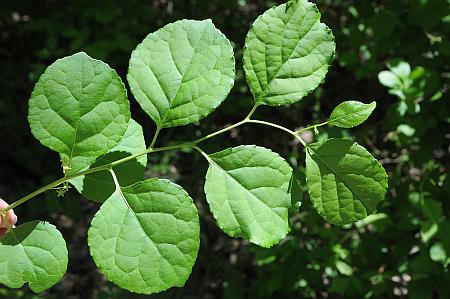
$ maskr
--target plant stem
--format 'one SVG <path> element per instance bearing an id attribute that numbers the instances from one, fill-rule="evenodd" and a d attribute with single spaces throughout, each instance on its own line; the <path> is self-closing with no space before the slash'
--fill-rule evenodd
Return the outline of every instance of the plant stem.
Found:
<path id="1" fill-rule="evenodd" d="M 200 148 L 197 146 L 193 146 L 192 148 L 198 151 L 201 155 L 205 157 L 205 158 L 209 163 L 210 159 L 209 156 Z"/>
<path id="2" fill-rule="evenodd" d="M 223 133 L 239 126 L 247 122 L 248 120 L 249 119 L 244 119 L 244 120 L 224 128 L 218 131 L 212 133 L 200 138 L 190 142 L 191 146 L 193 146 L 201 142 L 211 138 L 215 136 Z"/>
<path id="3" fill-rule="evenodd" d="M 322 126 L 327 125 L 328 123 L 328 121 L 325 122 L 309 126 L 305 128 L 295 131 L 295 134 L 298 134 L 304 131 L 316 128 Z"/>
<path id="4" fill-rule="evenodd" d="M 237 127 L 242 125 L 249 121 L 251 116 L 252 116 L 258 107 L 260 105 L 256 104 L 252 107 L 252 108 L 248 115 L 241 121 L 232 125 L 231 125 L 213 133 L 207 135 L 191 142 L 192 147 L 193 146 L 201 142 L 211 138 L 215 136 L 223 133 Z"/>
<path id="5" fill-rule="evenodd" d="M 304 140 L 296 134 L 297 133 L 280 125 L 265 121 L 257 120 L 249 120 L 246 122 L 251 123 L 261 124 L 273 127 L 284 131 L 290 134 L 296 138 L 303 146 L 306 146 L 306 144 Z"/>
<path id="6" fill-rule="evenodd" d="M 158 136 L 160 132 L 161 128 L 162 127 L 158 126 L 157 125 L 156 130 L 150 145 L 149 148 L 153 148 L 153 147 L 155 144 Z"/>
<path id="7" fill-rule="evenodd" d="M 109 169 L 109 171 L 113 179 L 115 185 L 116 191 L 119 190 L 120 190 L 120 185 L 117 178 L 115 173 L 113 169 L 111 169 L 113 168 Z"/>
<path id="8" fill-rule="evenodd" d="M 183 148 L 187 147 L 192 148 L 200 152 L 204 157 L 209 158 L 207 154 L 200 149 L 197 145 L 199 143 L 237 127 L 247 123 L 261 124 L 277 128 L 290 134 L 296 138 L 304 147 L 306 144 L 302 138 L 298 136 L 295 132 L 280 125 L 265 121 L 259 120 L 254 120 L 250 119 L 257 108 L 259 104 L 255 104 L 247 116 L 241 121 L 205 136 L 190 142 L 186 142 L 169 146 L 154 148 L 153 147 L 160 132 L 161 128 L 157 127 L 155 134 L 149 148 L 142 152 L 120 159 L 110 163 L 89 169 L 72 174 L 68 174 L 61 178 L 46 185 L 23 197 L 11 204 L 1 211 L 1 213 L 5 213 L 10 210 L 26 202 L 36 196 L 76 177 L 100 171 L 109 171 L 113 174 L 112 169 L 113 167 L 131 160 L 146 154 Z"/>

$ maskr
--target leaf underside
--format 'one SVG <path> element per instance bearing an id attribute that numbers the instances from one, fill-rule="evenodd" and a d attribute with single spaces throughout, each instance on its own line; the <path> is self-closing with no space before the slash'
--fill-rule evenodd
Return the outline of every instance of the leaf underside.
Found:
<path id="1" fill-rule="evenodd" d="M 342 225 L 352 223 L 362 219 L 376 211 L 377 205 L 384 199 L 387 188 L 387 175 L 384 169 L 377 160 L 373 158 L 367 150 L 351 140 L 343 139 L 330 139 L 308 145 L 306 149 L 306 171 L 307 185 L 311 200 L 318 213 L 329 222 L 338 225 Z"/>
<path id="2" fill-rule="evenodd" d="M 240 146 L 209 155 L 209 168 L 206 176 L 205 189 L 206 196 L 210 209 L 217 221 L 219 226 L 229 235 L 233 237 L 242 237 L 255 244 L 265 247 L 269 247 L 279 242 L 289 232 L 288 217 L 288 210 L 291 206 L 290 183 L 292 176 L 292 170 L 286 161 L 277 154 L 265 148 L 254 146 Z"/>
<path id="3" fill-rule="evenodd" d="M 320 21 L 320 14 L 314 4 L 303 0 L 293 0 L 287 9 L 286 4 L 272 8 L 256 19 L 247 35 L 244 50 L 244 68 L 248 84 L 257 104 L 275 106 L 297 102 L 316 88 L 324 78 L 334 55 L 335 49 L 334 38 L 330 29 Z"/>
<path id="4" fill-rule="evenodd" d="M 234 84 L 235 66 L 233 50 L 229 41 L 213 24 L 210 20 L 201 21 L 187 20 L 182 20 L 167 25 L 155 32 L 148 35 L 143 41 L 133 52 L 131 56 L 129 70 L 127 78 L 132 92 L 141 107 L 155 122 L 160 127 L 169 127 L 185 125 L 200 120 L 209 114 L 223 102 Z"/>
<path id="5" fill-rule="evenodd" d="M 90 250 L 95 262 L 106 278 L 121 287 L 132 292 L 147 294 L 160 292 L 174 286 L 182 287 L 190 274 L 199 249 L 199 223 L 197 210 L 188 194 L 180 187 L 166 180 L 150 179 L 118 190 L 108 199 L 104 203 L 93 219 L 88 235 Z"/>
<path id="6" fill-rule="evenodd" d="M 58 60 L 49 66 L 36 84 L 29 102 L 29 113 L 28 118 L 33 135 L 44 145 L 59 153 L 63 165 L 69 168 L 67 173 L 75 173 L 87 166 L 116 145 L 120 140 L 126 129 L 130 116 L 129 105 L 124 84 L 114 70 L 104 63 L 94 59 L 82 52 Z"/>
<path id="7" fill-rule="evenodd" d="M 134 120 L 130 119 L 127 130 L 118 144 L 104 155 L 98 158 L 94 163 L 83 170 L 104 165 L 135 154 L 142 153 L 146 148 L 142 127 Z M 91 200 L 102 203 L 114 193 L 115 189 L 115 185 L 111 175 L 108 171 L 101 171 L 78 177 L 71 179 L 70 182 L 82 195 Z M 147 163 L 147 154 L 118 165 L 113 168 L 121 186 L 128 186 L 143 179 L 144 173 Z"/>
<path id="8" fill-rule="evenodd" d="M 11 229 L 8 235 L 0 239 L 0 284 L 3 284 L 10 288 L 19 288 L 28 282 L 30 287 L 34 292 L 38 293 L 50 288 L 62 278 L 67 269 L 68 255 L 65 242 L 60 232 L 52 225 L 46 222 L 32 221 Z"/>

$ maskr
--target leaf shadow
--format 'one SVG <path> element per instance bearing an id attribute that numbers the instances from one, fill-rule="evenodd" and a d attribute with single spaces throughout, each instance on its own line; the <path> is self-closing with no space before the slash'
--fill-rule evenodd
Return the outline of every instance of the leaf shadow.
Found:
<path id="1" fill-rule="evenodd" d="M 109 171 L 101 171 L 85 175 L 82 181 L 82 194 L 91 200 L 102 203 L 112 195 L 116 188 L 113 180 Z M 144 173 L 146 166 L 139 163 L 138 158 L 136 158 L 120 164 L 113 168 L 121 187 L 128 186 L 143 179 Z M 89 168 L 90 169 L 110 163 L 130 156 L 130 153 L 122 151 L 115 151 L 106 154 L 98 158 Z"/>
<path id="2" fill-rule="evenodd" d="M 37 220 L 34 220 L 36 221 L 31 221 L 20 225 L 20 226 L 13 228 L 12 229 L 5 237 L 1 238 L 0 239 L 0 245 L 9 246 L 15 246 L 21 244 L 35 229 L 39 223 L 41 221 Z"/>

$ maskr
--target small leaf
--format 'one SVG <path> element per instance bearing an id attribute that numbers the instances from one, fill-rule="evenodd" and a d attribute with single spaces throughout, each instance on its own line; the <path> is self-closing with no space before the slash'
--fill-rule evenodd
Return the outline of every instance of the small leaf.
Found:
<path id="1" fill-rule="evenodd" d="M 121 287 L 132 292 L 147 294 L 157 293 L 175 286 L 182 287 L 190 274 L 199 249 L 199 222 L 197 210 L 188 194 L 180 187 L 166 180 L 151 179 L 126 187 L 120 188 L 104 202 L 94 218 L 88 233 L 88 241 L 91 253 L 95 262 L 106 278 Z"/>
<path id="2" fill-rule="evenodd" d="M 121 139 L 126 129 L 130 116 L 129 105 L 124 84 L 114 70 L 104 63 L 94 59 L 83 53 L 78 53 L 71 56 L 60 59 L 48 67 L 35 86 L 29 102 L 29 113 L 28 118 L 33 135 L 44 145 L 59 153 L 64 168 L 70 173 L 77 172 L 89 165 L 99 157 L 115 146 Z"/>
<path id="3" fill-rule="evenodd" d="M 353 270 L 350 265 L 342 261 L 336 261 L 335 265 L 336 265 L 337 270 L 343 275 L 345 275 L 349 276 L 353 274 Z"/>
<path id="4" fill-rule="evenodd" d="M 256 103 L 273 106 L 297 102 L 316 88 L 324 78 L 334 55 L 335 49 L 334 38 L 330 29 L 320 21 L 320 14 L 315 5 L 304 0 L 292 0 L 288 5 L 284 4 L 268 10 L 254 22 L 246 38 L 243 61 L 246 78 Z"/>
<path id="5" fill-rule="evenodd" d="M 288 163 L 277 154 L 265 148 L 254 146 L 241 146 L 227 149 L 209 156 L 209 168 L 206 176 L 205 189 L 206 197 L 211 210 L 219 225 L 227 234 L 233 237 L 242 237 L 255 244 L 265 247 L 269 247 L 283 239 L 289 230 L 288 221 L 288 210 L 291 206 L 290 183 L 292 176 L 292 170 Z"/>
<path id="6" fill-rule="evenodd" d="M 376 211 L 377 205 L 384 199 L 387 188 L 387 174 L 381 165 L 362 147 L 355 142 L 344 139 L 329 139 L 308 145 L 306 149 L 306 174 L 309 193 L 314 206 L 320 215 L 329 222 L 338 225 L 348 224 L 362 219 Z"/>
<path id="7" fill-rule="evenodd" d="M 378 79 L 381 84 L 385 86 L 390 88 L 399 87 L 401 84 L 401 80 L 393 73 L 389 71 L 383 71 L 378 74 Z"/>
<path id="8" fill-rule="evenodd" d="M 438 223 L 434 222 L 435 221 L 427 220 L 429 221 L 425 221 L 422 223 L 420 232 L 421 238 L 424 243 L 428 243 L 438 232 L 439 231 L 439 227 Z"/>
<path id="9" fill-rule="evenodd" d="M 127 78 L 132 92 L 141 107 L 161 128 L 185 125 L 200 120 L 209 114 L 223 102 L 234 84 L 235 66 L 233 50 L 229 41 L 213 24 L 210 20 L 200 21 L 183 20 L 167 25 L 155 32 L 148 35 L 137 47 L 132 54 Z"/>
<path id="10" fill-rule="evenodd" d="M 0 239 L 0 284 L 3 284 L 10 288 L 21 288 L 25 283 L 29 283 L 30 288 L 35 292 L 38 293 L 50 288 L 62 278 L 67 269 L 68 255 L 65 242 L 60 232 L 52 225 L 46 222 L 32 221 L 11 229 L 8 235 Z"/>
<path id="11" fill-rule="evenodd" d="M 442 242 L 438 242 L 431 246 L 429 253 L 430 253 L 430 257 L 433 261 L 442 263 L 446 267 L 450 262 L 450 258 L 447 253 L 447 251 L 443 243 Z"/>
<path id="12" fill-rule="evenodd" d="M 142 153 L 146 148 L 142 127 L 131 118 L 127 130 L 118 144 L 106 154 L 100 157 L 91 165 L 81 170 L 83 170 L 107 164 L 120 159 L 125 158 L 134 154 Z M 101 171 L 82 176 L 77 177 L 70 180 L 71 184 L 83 195 L 87 198 L 94 201 L 102 203 L 113 194 L 116 188 L 110 173 L 107 171 Z M 121 186 L 127 186 L 143 179 L 144 173 L 147 163 L 147 155 L 143 155 L 137 158 L 115 166 L 114 170 Z"/>
<path id="13" fill-rule="evenodd" d="M 328 124 L 343 128 L 350 128 L 358 125 L 364 122 L 370 115 L 374 110 L 376 106 L 376 102 L 371 102 L 370 104 L 366 104 L 356 101 L 347 101 L 338 105 L 332 112 L 329 119 Z"/>
<path id="14" fill-rule="evenodd" d="M 390 70 L 399 77 L 403 79 L 407 79 L 410 77 L 411 73 L 411 68 L 409 64 L 409 63 L 402 61 L 397 64 L 398 65 L 393 66 L 389 66 Z"/>
<path id="15" fill-rule="evenodd" d="M 405 136 L 410 137 L 414 136 L 415 132 L 416 132 L 415 128 L 412 127 L 406 124 L 400 124 L 397 128 L 397 132 L 398 132 L 405 135 Z"/>

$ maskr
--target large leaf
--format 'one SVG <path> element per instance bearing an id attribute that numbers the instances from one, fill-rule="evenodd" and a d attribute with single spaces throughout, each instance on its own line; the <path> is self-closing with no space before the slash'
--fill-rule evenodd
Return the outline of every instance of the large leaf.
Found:
<path id="1" fill-rule="evenodd" d="M 83 53 L 78 53 L 58 60 L 48 67 L 35 86 L 29 102 L 29 113 L 28 118 L 33 135 L 44 145 L 60 153 L 62 163 L 68 173 L 76 172 L 90 164 L 97 158 L 115 146 L 121 139 L 126 129 L 130 116 L 129 105 L 124 84 L 113 69 L 103 62 L 94 59 Z"/>
<path id="2" fill-rule="evenodd" d="M 320 14 L 314 4 L 303 0 L 292 0 L 288 6 L 284 4 L 273 8 L 267 11 L 254 22 L 246 38 L 244 53 L 244 68 L 247 80 L 256 103 L 274 106 L 296 102 L 314 90 L 324 78 L 334 55 L 335 47 L 334 38 L 330 29 L 320 22 Z"/>
<path id="3" fill-rule="evenodd" d="M 209 168 L 206 176 L 205 189 L 206 197 L 211 210 L 219 225 L 227 234 L 233 237 L 243 237 L 251 242 L 264 247 L 269 247 L 282 239 L 289 232 L 288 219 L 288 210 L 291 206 L 290 183 L 292 176 L 292 170 L 286 161 L 277 154 L 265 148 L 254 146 L 240 146 L 209 155 Z"/>
<path id="4" fill-rule="evenodd" d="M 384 199 L 387 188 L 387 176 L 385 170 L 370 154 L 367 150 L 351 140 L 343 139 L 330 139 L 308 145 L 306 149 L 306 169 L 307 185 L 312 202 L 320 215 L 333 224 L 341 225 L 355 222 L 362 219 L 376 211 L 377 205 Z"/>
<path id="5" fill-rule="evenodd" d="M 210 20 L 200 21 L 182 20 L 168 25 L 148 35 L 132 54 L 129 66 L 128 79 L 132 93 L 143 109 L 160 127 L 170 127 L 184 125 L 197 121 L 209 114 L 224 101 L 234 83 L 235 69 L 233 50 L 229 41 L 213 24 Z"/>
<path id="6" fill-rule="evenodd" d="M 96 264 L 109 280 L 121 287 L 133 292 L 148 294 L 159 292 L 174 286 L 183 286 L 192 270 L 199 248 L 199 223 L 197 211 L 192 200 L 182 188 L 166 180 L 150 179 L 130 186 L 118 189 L 109 199 L 105 201 L 93 219 L 88 235 L 90 250 Z"/>
<path id="7" fill-rule="evenodd" d="M 370 115 L 376 107 L 376 102 L 371 102 L 370 104 L 366 104 L 356 101 L 345 101 L 337 106 L 332 112 L 329 119 L 328 123 L 335 126 L 345 128 L 350 128 L 358 125 L 364 122 Z"/>
<path id="8" fill-rule="evenodd" d="M 142 127 L 131 118 L 128 127 L 121 141 L 112 149 L 107 153 L 97 159 L 94 163 L 82 170 L 107 164 L 120 159 L 125 158 L 134 154 L 142 153 L 146 148 Z M 82 194 L 89 199 L 98 202 L 103 202 L 113 194 L 115 190 L 115 185 L 110 173 L 107 171 L 101 171 L 82 176 L 77 177 L 70 180 L 71 184 Z M 147 154 L 113 167 L 121 186 L 127 186 L 143 179 L 144 172 L 147 164 Z"/>
<path id="9" fill-rule="evenodd" d="M 65 242 L 59 231 L 52 225 L 46 222 L 32 221 L 11 229 L 8 235 L 0 239 L 0 283 L 12 288 L 21 288 L 25 283 L 29 283 L 30 288 L 35 292 L 41 292 L 51 287 L 61 279 L 66 271 L 68 260 L 68 255 Z"/>

